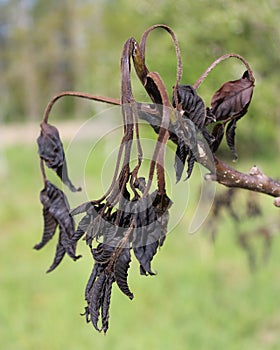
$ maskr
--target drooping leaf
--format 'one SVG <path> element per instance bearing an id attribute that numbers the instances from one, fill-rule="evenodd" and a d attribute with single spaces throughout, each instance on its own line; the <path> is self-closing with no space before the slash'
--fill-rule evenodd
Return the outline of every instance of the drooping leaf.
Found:
<path id="1" fill-rule="evenodd" d="M 242 78 L 233 81 L 229 81 L 223 84 L 215 93 L 212 98 L 211 103 L 211 110 L 215 117 L 217 121 L 227 120 L 225 119 L 241 118 L 247 111 L 252 97 L 254 86 L 254 82 L 249 79 L 248 71 L 245 71 Z"/>
<path id="2" fill-rule="evenodd" d="M 75 188 L 69 178 L 68 173 L 65 155 L 63 149 L 63 145 L 60 139 L 59 133 L 56 127 L 45 122 L 41 123 L 41 131 L 39 136 L 37 140 L 38 146 L 38 151 L 40 158 L 44 160 L 45 164 L 50 168 L 54 170 L 61 179 L 65 185 L 69 187 L 71 191 L 80 191 L 82 188 Z"/>
<path id="3" fill-rule="evenodd" d="M 168 210 L 171 205 L 171 201 L 165 194 L 164 196 L 160 195 L 155 191 L 151 196 L 152 200 L 150 201 L 144 198 L 146 206 L 146 210 L 138 213 L 136 224 L 137 228 L 141 227 L 140 231 L 142 235 L 141 240 L 135 240 L 132 245 L 135 257 L 136 257 L 140 264 L 140 274 L 145 275 L 147 274 L 152 275 L 156 274 L 151 270 L 151 262 L 158 249 L 164 242 L 167 230 L 167 226 L 169 215 Z"/>
<path id="4" fill-rule="evenodd" d="M 182 111 L 182 122 L 175 128 L 178 138 L 177 147 L 177 151 L 184 150 L 182 154 L 182 158 L 175 157 L 175 163 L 174 165 L 176 173 L 176 178 L 177 182 L 180 180 L 186 160 L 188 160 L 187 178 L 190 178 L 196 158 L 195 156 L 196 142 L 196 132 L 200 132 L 206 136 L 206 140 L 210 143 L 211 137 L 208 133 L 206 126 L 213 118 L 212 114 L 206 108 L 203 99 L 199 96 L 194 88 L 190 85 L 179 85 L 177 89 L 178 101 L 179 105 L 178 106 Z M 191 121 L 194 125 L 196 129 L 195 134 L 190 127 L 191 132 L 179 132 L 178 128 L 184 128 L 188 129 L 187 120 Z M 175 98 L 173 95 L 173 106 L 175 106 Z M 185 147 L 183 148 L 182 143 L 185 143 Z"/>
<path id="5" fill-rule="evenodd" d="M 219 123 L 215 125 L 213 129 L 212 134 L 214 138 L 214 140 L 211 145 L 211 149 L 214 154 L 218 149 L 222 141 L 224 135 L 224 131 L 225 127 L 223 123 Z"/>
<path id="6" fill-rule="evenodd" d="M 57 244 L 55 255 L 53 262 L 47 271 L 47 273 L 48 273 L 54 270 L 60 263 L 63 259 L 66 253 L 66 249 L 65 248 L 60 241 L 60 238 Z"/>
<path id="7" fill-rule="evenodd" d="M 115 264 L 114 270 L 114 274 L 115 280 L 117 284 L 121 291 L 131 299 L 134 297 L 132 292 L 130 291 L 127 280 L 128 276 L 128 271 L 131 259 L 130 258 L 130 249 L 125 247 L 122 251 Z"/>
<path id="8" fill-rule="evenodd" d="M 98 232 L 96 232 L 101 230 L 100 224 L 98 230 L 95 229 L 98 225 L 94 225 L 94 221 L 98 216 L 100 211 L 104 206 L 104 204 L 94 205 L 93 203 L 89 202 L 85 204 L 85 209 L 83 212 L 86 211 L 86 215 L 82 217 L 82 218 L 79 223 L 77 228 L 72 237 L 72 242 L 77 242 L 83 235 L 87 234 L 87 238 L 92 237 L 90 238 L 98 237 Z M 78 209 L 77 207 L 76 209 L 75 209 L 71 211 L 71 215 L 75 215 L 82 212 Z M 81 207 L 83 206 L 79 206 L 79 208 Z M 93 231 L 95 230 L 95 234 Z"/>
<path id="9" fill-rule="evenodd" d="M 229 147 L 234 156 L 234 159 L 237 159 L 238 157 L 237 153 L 235 149 L 235 132 L 237 119 L 232 119 L 228 124 L 226 130 L 226 138 L 227 144 Z"/>
<path id="10" fill-rule="evenodd" d="M 58 225 L 59 227 L 59 237 L 55 255 L 54 261 L 48 272 L 53 270 L 61 262 L 66 252 L 73 260 L 77 260 L 81 256 L 76 256 L 75 252 L 76 248 L 76 243 L 71 240 L 75 230 L 75 226 L 73 218 L 69 215 L 69 205 L 66 197 L 62 191 L 49 181 L 46 181 L 45 187 L 40 194 L 40 200 L 43 206 L 44 227 L 43 238 L 39 244 L 35 245 L 34 249 L 41 249 L 53 236 Z"/>
<path id="11" fill-rule="evenodd" d="M 89 298 L 88 303 L 89 303 L 88 307 L 89 307 L 91 321 L 95 329 L 99 331 L 103 331 L 101 330 L 103 329 L 98 327 L 98 323 L 100 315 L 100 310 L 103 303 L 104 294 L 105 290 L 106 282 L 106 275 L 104 271 L 97 277 L 97 278 L 93 284 L 92 288 L 89 292 Z"/>
<path id="12" fill-rule="evenodd" d="M 48 208 L 45 208 L 44 206 L 43 210 L 44 228 L 42 239 L 41 242 L 40 242 L 34 246 L 34 249 L 38 250 L 44 247 L 51 239 L 55 233 L 56 229 L 58 225 L 57 221 L 54 218 L 49 212 Z"/>
<path id="13" fill-rule="evenodd" d="M 187 179 L 190 178 L 190 177 L 192 173 L 193 169 L 196 159 L 193 153 L 192 152 L 191 150 L 188 156 L 187 162 L 188 166 L 187 173 Z"/>
<path id="14" fill-rule="evenodd" d="M 125 249 L 121 250 L 119 255 L 116 259 L 115 251 L 119 249 L 117 246 L 118 240 L 115 238 L 106 243 L 100 243 L 97 247 L 92 249 L 92 254 L 95 261 L 94 267 L 91 275 L 86 287 L 85 298 L 87 302 L 87 306 L 85 309 L 85 315 L 88 322 L 91 321 L 95 329 L 102 331 L 105 333 L 108 329 L 109 312 L 111 295 L 112 284 L 116 281 L 120 289 L 132 299 L 133 295 L 130 291 L 127 284 L 127 271 L 129 267 L 130 257 L 129 249 Z M 98 325 L 101 319 L 101 326 Z"/>
<path id="15" fill-rule="evenodd" d="M 189 147 L 180 139 L 179 138 L 176 152 L 174 165 L 176 177 L 176 182 L 180 182 L 179 181 L 181 178 L 184 168 L 187 156 L 189 153 Z"/>
<path id="16" fill-rule="evenodd" d="M 172 132 L 176 135 L 177 151 L 175 153 L 180 152 L 181 154 L 178 153 L 181 158 L 179 158 L 176 153 L 174 167 L 176 172 L 176 177 L 177 183 L 180 179 L 185 165 L 186 160 L 190 154 L 196 151 L 197 147 L 197 131 L 194 123 L 190 119 L 186 118 L 181 118 L 180 115 L 178 120 L 172 124 Z M 189 175 L 190 177 L 191 172 L 190 170 Z M 176 138 L 173 136 L 174 140 Z"/>
<path id="17" fill-rule="evenodd" d="M 106 278 L 105 284 L 105 288 L 102 305 L 101 307 L 102 327 L 103 332 L 106 333 L 109 327 L 109 311 L 111 299 L 112 285 L 114 281 L 114 277 L 113 273 L 110 273 Z"/>
<path id="18" fill-rule="evenodd" d="M 115 244 L 110 245 L 108 244 L 101 243 L 95 248 L 91 249 L 93 258 L 94 258 L 95 262 L 100 263 L 98 264 L 108 265 L 109 262 L 115 249 Z"/>
<path id="19" fill-rule="evenodd" d="M 204 103 L 201 97 L 197 93 L 195 89 L 190 85 L 179 85 L 177 89 L 178 101 L 181 106 L 183 113 L 183 118 L 187 118 L 191 120 L 196 126 L 201 131 L 205 125 L 206 117 L 206 108 Z M 173 106 L 175 106 L 175 99 L 173 95 Z"/>

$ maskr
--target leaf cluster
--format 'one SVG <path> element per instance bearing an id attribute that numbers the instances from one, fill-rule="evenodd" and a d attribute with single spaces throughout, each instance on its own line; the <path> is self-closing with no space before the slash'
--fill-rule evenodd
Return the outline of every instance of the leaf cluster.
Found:
<path id="1" fill-rule="evenodd" d="M 140 275 L 154 275 L 151 265 L 152 260 L 166 238 L 169 216 L 169 208 L 173 204 L 166 191 L 165 170 L 165 150 L 168 139 L 177 145 L 174 164 L 177 182 L 181 178 L 186 162 L 188 166 L 187 177 L 191 176 L 195 161 L 201 162 L 212 171 L 213 165 L 209 166 L 209 160 L 202 145 L 203 139 L 211 154 L 216 152 L 222 140 L 226 126 L 226 138 L 230 149 L 236 158 L 234 137 L 237 121 L 245 115 L 251 100 L 254 84 L 254 77 L 251 69 L 243 57 L 235 54 L 224 55 L 214 62 L 201 76 L 194 85 L 180 84 L 182 73 L 182 64 L 180 51 L 177 39 L 172 29 L 165 25 L 155 25 L 145 31 L 139 43 L 133 38 L 129 38 L 124 44 L 121 60 L 121 100 L 74 92 L 65 92 L 54 97 L 47 106 L 41 125 L 41 133 L 38 139 L 39 152 L 44 188 L 41 192 L 41 202 L 43 206 L 44 228 L 42 240 L 34 248 L 41 249 L 54 235 L 56 228 L 59 227 L 59 236 L 54 261 L 48 272 L 57 267 L 67 253 L 74 261 L 80 257 L 76 255 L 76 247 L 79 240 L 84 237 L 93 258 L 93 269 L 86 287 L 85 297 L 86 305 L 84 314 L 88 323 L 90 321 L 96 330 L 107 332 L 109 324 L 109 311 L 112 287 L 114 281 L 125 295 L 132 299 L 133 295 L 128 285 L 128 273 L 132 251 L 140 265 Z M 54 103 L 62 96 L 75 96 L 120 105 L 122 109 L 123 133 L 110 186 L 101 198 L 84 203 L 70 211 L 65 194 L 47 179 L 44 165 L 55 171 L 64 184 L 72 191 L 79 191 L 69 179 L 63 146 L 56 127 L 48 123 L 48 117 Z M 146 64 L 146 42 L 150 33 L 157 28 L 165 29 L 171 37 L 175 49 L 177 61 L 177 72 L 171 100 L 161 77 L 157 72 L 150 71 Z M 214 94 L 209 108 L 197 91 L 199 86 L 213 68 L 220 62 L 233 56 L 242 61 L 246 67 L 246 71 L 240 79 L 224 83 Z M 139 171 L 142 165 L 143 155 L 139 126 L 139 119 L 145 119 L 152 127 L 158 136 L 150 162 L 148 176 L 144 177 L 139 176 Z M 131 68 L 132 64 L 143 87 L 149 95 L 151 103 L 138 103 L 134 97 L 131 81 Z M 138 157 L 136 166 L 131 160 L 132 143 L 136 144 Z M 85 213 L 75 229 L 73 215 Z M 156 189 L 151 190 L 154 181 Z"/>

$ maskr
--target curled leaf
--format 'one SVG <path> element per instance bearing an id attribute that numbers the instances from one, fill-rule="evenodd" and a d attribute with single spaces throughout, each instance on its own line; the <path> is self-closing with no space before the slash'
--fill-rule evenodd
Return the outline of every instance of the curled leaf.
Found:
<path id="1" fill-rule="evenodd" d="M 158 249 L 164 242 L 166 235 L 169 216 L 168 210 L 171 205 L 171 200 L 165 195 L 160 195 L 155 191 L 151 196 L 151 205 L 149 205 L 149 198 L 143 198 L 144 202 L 142 206 L 146 209 L 138 212 L 136 219 L 136 227 L 138 228 L 137 232 L 141 232 L 141 240 L 138 236 L 133 242 L 132 245 L 135 257 L 136 257 L 140 264 L 140 274 L 145 275 L 147 274 L 152 275 L 156 274 L 151 270 L 151 262 Z"/>
<path id="2" fill-rule="evenodd" d="M 227 120 L 225 119 L 241 118 L 247 111 L 252 97 L 254 86 L 254 82 L 249 79 L 248 71 L 245 71 L 242 78 L 233 81 L 229 81 L 223 84 L 215 93 L 212 98 L 211 103 L 211 111 L 215 116 L 217 121 Z"/>
<path id="3" fill-rule="evenodd" d="M 176 180 L 178 183 L 181 178 L 184 168 L 187 157 L 190 151 L 189 147 L 184 143 L 186 142 L 182 142 L 182 139 L 178 139 L 178 143 L 175 156 L 174 169 L 175 167 Z"/>
<path id="4" fill-rule="evenodd" d="M 127 280 L 128 276 L 128 271 L 131 259 L 130 258 L 130 249 L 128 248 L 124 248 L 117 260 L 115 264 L 114 273 L 115 279 L 117 284 L 121 291 L 131 299 L 134 297 L 132 292 L 130 291 Z"/>
<path id="5" fill-rule="evenodd" d="M 227 144 L 229 147 L 231 151 L 234 156 L 234 159 L 237 159 L 238 157 L 235 147 L 235 132 L 237 119 L 232 119 L 228 124 L 226 130 L 226 138 Z"/>
<path id="6" fill-rule="evenodd" d="M 238 157 L 235 148 L 235 136 L 236 122 L 246 114 L 252 97 L 254 86 L 254 81 L 246 70 L 240 79 L 224 83 L 214 94 L 211 101 L 211 111 L 215 116 L 216 120 L 224 124 L 229 123 L 226 130 L 226 137 L 227 143 L 234 156 L 235 160 Z M 223 132 L 224 126 L 215 131 L 218 137 L 215 142 L 214 151 L 218 148 L 223 136 Z"/>
<path id="7" fill-rule="evenodd" d="M 38 150 L 40 158 L 44 160 L 45 164 L 50 168 L 54 170 L 61 179 L 65 185 L 67 185 L 73 192 L 82 190 L 79 188 L 75 188 L 69 178 L 65 156 L 62 143 L 60 139 L 59 133 L 56 127 L 45 122 L 41 123 L 41 131 L 40 135 L 37 140 L 39 150 Z"/>
<path id="8" fill-rule="evenodd" d="M 196 90 L 190 85 L 179 85 L 177 88 L 178 101 L 179 105 L 182 110 L 183 114 L 183 118 L 187 118 L 191 120 L 199 130 L 202 130 L 205 124 L 206 118 L 206 108 L 204 102 L 201 97 L 197 94 Z M 175 98 L 173 95 L 173 104 L 175 107 Z"/>
<path id="9" fill-rule="evenodd" d="M 44 247 L 51 239 L 55 233 L 56 229 L 58 225 L 57 221 L 54 218 L 49 212 L 49 208 L 47 203 L 45 208 L 44 206 L 43 210 L 44 228 L 44 229 L 42 238 L 40 242 L 34 246 L 34 249 L 38 250 Z"/>
<path id="10" fill-rule="evenodd" d="M 45 187 L 40 194 L 40 200 L 43 206 L 44 230 L 41 242 L 34 246 L 35 249 L 40 249 L 48 243 L 55 233 L 57 226 L 59 226 L 59 238 L 54 261 L 48 272 L 54 269 L 61 262 L 66 252 L 73 260 L 77 260 L 80 256 L 76 256 L 75 252 L 77 243 L 72 241 L 72 237 L 75 231 L 74 219 L 69 215 L 69 205 L 66 197 L 63 192 L 50 182 L 46 181 Z"/>

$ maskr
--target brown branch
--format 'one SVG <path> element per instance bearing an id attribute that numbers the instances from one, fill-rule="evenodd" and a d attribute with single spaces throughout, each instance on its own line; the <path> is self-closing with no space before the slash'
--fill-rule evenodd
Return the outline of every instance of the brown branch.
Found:
<path id="1" fill-rule="evenodd" d="M 277 206 L 280 206 L 279 200 L 277 197 L 280 197 L 280 182 L 274 180 L 263 173 L 260 170 L 257 166 L 253 166 L 250 170 L 248 174 L 243 173 L 232 168 L 222 161 L 215 157 L 215 165 L 216 173 L 207 174 L 205 177 L 206 180 L 216 181 L 221 184 L 228 187 L 235 187 L 266 194 L 270 196 L 276 197 L 274 204 Z"/>

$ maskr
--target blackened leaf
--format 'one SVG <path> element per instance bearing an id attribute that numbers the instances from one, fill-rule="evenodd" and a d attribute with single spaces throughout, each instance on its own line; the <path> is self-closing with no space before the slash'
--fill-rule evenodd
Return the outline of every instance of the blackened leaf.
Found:
<path id="1" fill-rule="evenodd" d="M 187 162 L 188 166 L 187 173 L 187 177 L 186 179 L 190 178 L 191 175 L 193 170 L 194 164 L 196 159 L 193 153 L 191 152 L 193 151 L 190 151 Z"/>
<path id="2" fill-rule="evenodd" d="M 211 149 L 214 154 L 218 149 L 220 145 L 224 135 L 224 128 L 225 128 L 223 123 L 219 123 L 215 125 L 212 132 L 212 136 L 214 137 L 214 140 L 211 145 Z"/>
<path id="3" fill-rule="evenodd" d="M 149 275 L 155 275 L 155 274 L 151 269 L 151 262 L 155 254 L 156 254 L 159 243 L 158 241 L 154 241 L 154 242 L 142 247 L 134 247 L 133 249 L 135 257 L 136 257 L 140 264 L 140 274 L 145 276 L 148 272 Z"/>
<path id="4" fill-rule="evenodd" d="M 59 242 L 57 244 L 56 249 L 55 256 L 52 264 L 48 270 L 47 269 L 47 273 L 48 273 L 54 270 L 60 263 L 64 257 L 66 252 L 66 251 L 63 245 Z"/>
<path id="5" fill-rule="evenodd" d="M 85 292 L 85 298 L 89 303 L 89 296 L 90 290 L 91 290 L 96 279 L 100 274 L 100 273 L 104 271 L 104 266 L 100 265 L 102 264 L 95 263 L 91 274 L 89 280 L 88 280 Z"/>
<path id="6" fill-rule="evenodd" d="M 98 323 L 100 315 L 100 311 L 104 296 L 106 281 L 106 276 L 105 272 L 102 272 L 98 277 L 94 283 L 92 289 L 89 294 L 89 306 L 91 321 L 95 329 L 102 332 L 102 327 L 101 330 L 98 326 Z"/>
<path id="7" fill-rule="evenodd" d="M 172 126 L 176 135 L 176 140 L 177 146 L 174 164 L 176 179 L 177 183 L 181 178 L 187 157 L 191 153 L 191 149 L 196 145 L 196 130 L 194 124 L 189 120 L 185 119 L 181 119 L 181 123 L 178 121 L 172 124 Z"/>
<path id="8" fill-rule="evenodd" d="M 146 202 L 146 211 L 139 212 L 138 220 L 136 220 L 137 224 L 137 228 L 142 226 L 142 230 L 136 231 L 143 236 L 139 240 L 139 238 L 132 243 L 134 254 L 140 264 L 140 273 L 144 275 L 148 274 L 152 275 L 156 274 L 151 270 L 151 262 L 159 247 L 163 244 L 167 230 L 167 227 L 169 216 L 168 210 L 173 202 L 165 195 L 161 195 L 156 191 L 150 195 L 152 204 L 153 205 L 148 205 L 149 201 L 145 198 Z"/>
<path id="9" fill-rule="evenodd" d="M 176 151 L 174 166 L 175 170 L 176 178 L 176 180 L 178 183 L 181 178 L 188 153 L 189 153 L 189 147 L 180 139 L 178 139 L 178 143 Z"/>
<path id="10" fill-rule="evenodd" d="M 69 187 L 71 191 L 80 191 L 81 188 L 76 189 L 71 182 L 68 176 L 68 172 L 67 167 L 65 156 L 62 143 L 60 139 L 59 133 L 56 127 L 47 123 L 43 122 L 41 125 L 41 131 L 40 135 L 37 140 L 39 150 L 38 151 L 40 158 L 43 159 L 48 167 L 54 170 L 61 179 L 65 185 Z"/>
<path id="11" fill-rule="evenodd" d="M 247 111 L 252 97 L 254 86 L 254 82 L 250 81 L 247 70 L 243 75 L 241 79 L 224 83 L 215 93 L 211 101 L 211 111 L 215 116 L 217 121 L 221 121 L 230 118 L 241 118 Z"/>
<path id="12" fill-rule="evenodd" d="M 70 214 L 70 209 L 69 204 L 66 197 L 64 193 L 54 185 L 48 181 L 47 184 L 47 191 L 49 195 L 50 201 L 49 213 L 51 214 L 58 223 L 60 227 L 60 234 L 61 244 L 65 247 L 66 251 L 71 258 L 75 260 L 79 258 L 79 256 L 75 256 L 76 242 L 71 241 L 75 231 L 75 224 L 73 218 Z"/>
<path id="13" fill-rule="evenodd" d="M 96 262 L 102 264 L 108 264 L 109 261 L 114 251 L 115 247 L 115 246 L 102 243 L 100 243 L 97 247 L 92 249 L 92 254 Z"/>
<path id="14" fill-rule="evenodd" d="M 81 219 L 75 232 L 72 237 L 72 241 L 74 242 L 79 240 L 85 233 L 89 233 L 87 234 L 93 236 L 95 235 L 91 232 L 94 228 L 94 221 L 97 217 L 99 212 L 103 206 L 103 204 L 99 205 L 94 205 L 90 202 L 86 203 L 84 203 L 84 204 L 75 209 L 70 212 L 71 216 L 76 214 L 82 212 L 86 211 L 86 215 Z M 82 208 L 84 205 L 84 210 Z M 80 211 L 81 208 L 83 211 Z"/>
<path id="15" fill-rule="evenodd" d="M 40 194 L 40 200 L 43 205 L 44 225 L 44 231 L 42 241 L 34 248 L 39 249 L 47 243 L 53 236 L 58 225 L 59 227 L 59 238 L 54 261 L 51 267 L 48 271 L 52 271 L 61 262 L 66 252 L 74 261 L 80 257 L 75 255 L 76 246 L 76 242 L 71 240 L 75 230 L 75 226 L 73 218 L 69 215 L 69 205 L 66 197 L 62 191 L 50 182 L 46 181 L 45 187 Z"/>
<path id="16" fill-rule="evenodd" d="M 234 119 L 228 123 L 226 130 L 226 140 L 229 147 L 234 156 L 235 160 L 238 158 L 237 151 L 236 153 L 235 146 L 235 132 L 237 119 Z"/>
<path id="17" fill-rule="evenodd" d="M 177 87 L 178 101 L 181 106 L 182 110 L 184 111 L 183 118 L 187 118 L 191 120 L 195 124 L 199 130 L 202 130 L 205 124 L 206 116 L 206 108 L 204 103 L 201 97 L 197 93 L 195 89 L 190 85 L 180 85 Z M 175 106 L 175 100 L 173 96 L 173 106 Z"/>
<path id="18" fill-rule="evenodd" d="M 121 291 L 131 299 L 134 297 L 132 293 L 129 288 L 127 280 L 128 276 L 128 271 L 131 259 L 130 258 L 130 249 L 125 247 L 122 251 L 115 264 L 114 274 L 116 282 Z"/>
<path id="19" fill-rule="evenodd" d="M 43 234 L 41 242 L 40 242 L 34 246 L 34 249 L 38 250 L 45 246 L 51 239 L 55 233 L 56 227 L 57 229 L 58 224 L 57 222 L 49 212 L 50 211 L 46 208 L 43 208 L 44 228 Z"/>
<path id="20" fill-rule="evenodd" d="M 106 275 L 105 290 L 103 298 L 101 313 L 102 317 L 102 329 L 104 333 L 106 333 L 108 329 L 109 325 L 109 312 L 111 297 L 112 285 L 114 281 L 114 277 L 112 273 L 107 276 Z"/>
<path id="21" fill-rule="evenodd" d="M 57 168 L 63 165 L 65 156 L 64 157 L 64 152 L 57 128 L 47 123 L 43 122 L 41 125 L 41 131 L 40 135 L 37 140 L 38 145 L 39 149 L 39 153 L 40 157 L 44 160 L 47 166 L 52 169 L 57 170 Z"/>
<path id="22" fill-rule="evenodd" d="M 104 269 L 96 278 L 92 286 L 89 290 L 87 299 L 88 303 L 85 314 L 88 322 L 89 318 L 90 319 L 95 329 L 101 332 L 102 331 L 106 332 L 108 329 L 109 311 L 111 295 L 112 285 L 114 281 L 114 277 L 112 272 L 107 273 Z M 101 327 L 99 327 L 100 313 L 101 311 Z"/>

